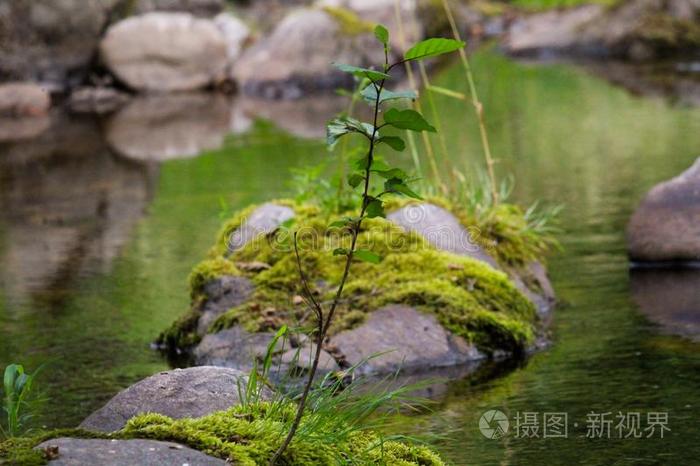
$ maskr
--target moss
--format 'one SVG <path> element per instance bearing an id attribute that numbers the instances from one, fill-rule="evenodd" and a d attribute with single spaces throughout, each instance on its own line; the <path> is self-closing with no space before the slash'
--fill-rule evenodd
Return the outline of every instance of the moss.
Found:
<path id="1" fill-rule="evenodd" d="M 194 306 L 188 311 L 174 322 L 164 331 L 157 338 L 156 343 L 172 349 L 177 348 L 184 349 L 189 348 L 199 343 L 201 338 L 197 333 L 197 326 L 201 313 L 198 306 Z"/>
<path id="2" fill-rule="evenodd" d="M 289 421 L 295 414 L 295 404 L 283 404 L 258 403 L 245 406 L 238 406 L 225 411 L 216 412 L 201 418 L 175 420 L 159 414 L 143 414 L 131 419 L 119 434 L 124 437 L 156 439 L 181 443 L 210 455 L 227 460 L 233 464 L 251 466 L 267 463 L 286 432 Z M 347 463 L 350 459 L 355 464 L 378 465 L 382 464 L 403 465 L 444 465 L 439 457 L 428 448 L 394 441 L 381 441 L 380 436 L 372 431 L 354 431 L 346 425 L 351 434 L 339 440 L 325 441 L 323 436 L 297 435 L 281 459 L 281 464 L 292 465 L 330 465 Z M 305 417 L 302 421 L 300 432 L 304 430 Z"/>
<path id="3" fill-rule="evenodd" d="M 280 401 L 274 404 L 264 402 L 238 406 L 225 411 L 216 412 L 200 418 L 175 420 L 164 415 L 151 413 L 141 414 L 129 420 L 123 429 L 112 434 L 91 432 L 79 429 L 64 429 L 47 432 L 28 437 L 10 439 L 0 444 L 0 464 L 35 466 L 46 464 L 48 459 L 43 451 L 34 450 L 35 446 L 46 440 L 59 437 L 129 439 L 139 438 L 177 442 L 212 456 L 227 460 L 233 464 L 244 466 L 266 464 L 287 431 L 289 422 L 294 416 L 296 407 L 292 402 Z M 334 422 L 332 428 L 337 432 L 348 432 L 340 437 L 325 437 L 321 431 L 315 435 L 302 435 L 309 414 L 302 419 L 300 432 L 291 443 L 280 462 L 289 466 L 345 464 L 349 463 L 370 465 L 439 466 L 444 464 L 437 454 L 428 448 L 390 440 L 382 440 L 379 434 Z M 312 425 L 318 419 L 311 419 Z"/>
<path id="4" fill-rule="evenodd" d="M 219 256 L 212 259 L 204 260 L 193 269 L 188 278 L 190 293 L 192 299 L 196 299 L 202 292 L 205 285 L 209 282 L 219 277 L 226 275 L 240 275 L 240 272 L 232 262 L 223 257 Z"/>
<path id="5" fill-rule="evenodd" d="M 81 429 L 58 429 L 49 431 L 43 431 L 27 437 L 16 437 L 10 438 L 0 443 L 0 465 L 5 465 L 40 466 L 48 463 L 49 459 L 44 451 L 33 449 L 38 445 L 47 440 L 63 437 L 86 438 L 111 438 L 109 434 L 98 432 L 93 432 Z"/>
<path id="6" fill-rule="evenodd" d="M 349 36 L 354 36 L 374 31 L 375 24 L 362 19 L 354 12 L 348 9 L 328 6 L 321 8 L 334 19 L 338 24 L 342 33 Z"/>
<path id="7" fill-rule="evenodd" d="M 477 344 L 485 351 L 500 349 L 519 352 L 533 341 L 537 319 L 534 307 L 514 286 L 506 275 L 476 260 L 436 250 L 420 235 L 407 232 L 384 219 L 376 218 L 363 221 L 363 230 L 358 237 L 358 248 L 370 249 L 383 257 L 383 263 L 376 265 L 357 261 L 346 284 L 343 303 L 338 307 L 330 335 L 360 325 L 369 313 L 387 304 L 404 303 L 436 316 L 445 327 Z M 309 314 L 303 304 L 294 304 L 292 297 L 301 294 L 298 268 L 291 244 L 278 238 L 267 241 L 255 241 L 232 253 L 229 258 L 233 262 L 260 261 L 270 265 L 269 269 L 258 272 L 239 272 L 255 282 L 256 289 L 250 301 L 223 314 L 213 323 L 209 331 L 213 333 L 239 324 L 251 332 L 271 331 L 283 325 L 308 325 Z M 344 259 L 331 254 L 332 249 L 349 246 L 350 236 L 347 231 L 336 229 L 326 230 L 326 216 L 315 206 L 299 205 L 295 207 L 295 226 L 303 269 L 320 300 L 331 300 L 342 275 Z M 182 341 L 183 330 L 192 322 L 186 318 L 171 331 Z M 449 202 L 440 199 L 430 200 L 450 210 Z M 223 234 L 230 235 L 231 231 L 226 227 Z"/>
<path id="8" fill-rule="evenodd" d="M 640 39 L 655 45 L 658 49 L 679 49 L 695 47 L 700 45 L 700 24 L 694 21 L 682 20 L 673 17 L 667 14 L 651 14 L 643 17 L 633 34 Z"/>

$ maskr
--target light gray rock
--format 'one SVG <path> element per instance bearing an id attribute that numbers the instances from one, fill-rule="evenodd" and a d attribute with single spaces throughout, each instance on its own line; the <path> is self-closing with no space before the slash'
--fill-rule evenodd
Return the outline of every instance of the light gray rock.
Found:
<path id="1" fill-rule="evenodd" d="M 332 62 L 347 63 L 360 66 L 380 62 L 383 58 L 383 53 L 376 45 L 376 40 L 370 32 L 351 36 L 344 33 L 338 20 L 327 12 L 319 9 L 301 9 L 290 12 L 275 28 L 271 34 L 246 50 L 234 64 L 232 71 L 232 76 L 244 93 L 269 98 L 295 99 L 316 90 L 328 90 L 352 83 L 352 78 L 331 66 Z"/>
<path id="2" fill-rule="evenodd" d="M 117 112 L 110 116 L 105 126 L 105 137 L 112 148 L 120 155 L 134 160 L 158 162 L 173 159 L 194 157 L 206 150 L 213 150 L 222 146 L 230 125 L 230 102 L 225 95 L 211 93 L 180 93 L 174 94 L 139 96 L 134 98 Z"/>
<path id="3" fill-rule="evenodd" d="M 175 443 L 162 441 L 138 439 L 121 440 L 65 438 L 59 438 L 46 441 L 38 445 L 37 449 L 49 449 L 58 448 L 58 456 L 47 464 L 54 466 L 91 466 L 95 465 L 106 466 L 141 465 L 158 466 L 187 465 L 192 466 L 225 466 L 228 462 Z"/>
<path id="4" fill-rule="evenodd" d="M 9 82 L 7 83 L 0 83 L 0 117 L 38 117 L 45 116 L 50 106 L 50 97 L 48 92 L 43 88 L 36 84 L 28 82 Z"/>
<path id="5" fill-rule="evenodd" d="M 232 252 L 242 247 L 252 240 L 259 238 L 261 234 L 267 234 L 272 232 L 280 226 L 284 222 L 294 217 L 294 211 L 290 207 L 278 205 L 273 203 L 265 203 L 256 209 L 250 214 L 239 228 L 233 232 L 227 242 L 229 252 Z"/>
<path id="6" fill-rule="evenodd" d="M 251 371 L 255 359 L 262 359 L 266 354 L 267 348 L 275 336 L 271 333 L 249 333 L 240 326 L 233 327 L 213 334 L 207 334 L 193 351 L 195 364 L 228 367 L 245 371 Z M 282 341 L 279 339 L 273 352 L 281 352 L 284 348 Z"/>
<path id="7" fill-rule="evenodd" d="M 426 203 L 410 204 L 387 215 L 387 219 L 408 231 L 412 231 L 420 234 L 436 248 L 459 255 L 467 256 L 486 263 L 494 268 L 498 268 L 496 261 L 474 242 L 470 233 L 451 212 L 432 204 Z"/>
<path id="8" fill-rule="evenodd" d="M 358 373 L 384 374 L 394 372 L 399 369 L 406 371 L 457 365 L 481 359 L 486 357 L 462 338 L 454 335 L 444 329 L 433 315 L 422 313 L 410 307 L 401 305 L 391 305 L 373 312 L 363 324 L 355 329 L 344 331 L 332 337 L 329 344 L 336 347 L 350 365 L 356 365 L 363 363 L 358 369 Z"/>
<path id="9" fill-rule="evenodd" d="M 235 61 L 240 55 L 245 42 L 250 37 L 250 30 L 246 24 L 238 18 L 230 13 L 226 12 L 222 12 L 213 19 L 214 23 L 221 32 L 227 45 L 227 55 L 229 62 Z"/>
<path id="10" fill-rule="evenodd" d="M 630 260 L 640 262 L 700 262 L 700 157 L 693 165 L 679 176 L 657 185 L 649 191 L 632 216 L 627 227 L 627 247 Z"/>
<path id="11" fill-rule="evenodd" d="M 155 12 L 125 19 L 111 26 L 99 45 L 102 59 L 111 72 L 133 89 L 140 91 L 165 92 L 193 90 L 205 87 L 223 78 L 227 63 L 227 46 L 224 37 L 213 21 L 194 17 L 187 13 L 163 13 Z"/>
<path id="12" fill-rule="evenodd" d="M 206 300 L 201 308 L 202 315 L 200 317 L 198 323 L 197 332 L 200 336 L 204 336 L 207 332 L 211 324 L 222 314 L 232 308 L 242 304 L 249 299 L 254 289 L 254 285 L 248 278 L 239 276 L 223 276 L 209 282 L 205 285 L 203 290 Z"/>
<path id="13" fill-rule="evenodd" d="M 162 414 L 173 418 L 200 417 L 213 412 L 227 409 L 239 403 L 239 385 L 244 388 L 247 382 L 246 374 L 236 369 L 207 366 L 202 366 L 162 372 L 142 380 L 115 395 L 106 405 L 93 413 L 82 422 L 79 427 L 90 430 L 109 432 L 121 429 L 129 419 L 140 413 L 150 412 Z"/>

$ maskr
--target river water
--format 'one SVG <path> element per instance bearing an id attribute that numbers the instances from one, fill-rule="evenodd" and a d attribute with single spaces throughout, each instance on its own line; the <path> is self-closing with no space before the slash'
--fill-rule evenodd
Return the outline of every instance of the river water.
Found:
<path id="1" fill-rule="evenodd" d="M 625 254 L 624 227 L 637 202 L 650 187 L 683 171 L 700 155 L 700 109 L 677 106 L 661 98 L 636 96 L 584 71 L 567 65 L 522 65 L 487 51 L 478 54 L 473 62 L 499 172 L 516 177 L 513 200 L 526 205 L 536 200 L 565 204 L 560 237 L 564 251 L 549 258 L 549 272 L 562 304 L 555 311 L 552 346 L 526 360 L 485 370 L 471 378 L 451 382 L 432 413 L 397 419 L 398 430 L 436 439 L 438 449 L 455 464 L 700 464 L 700 343 L 675 334 L 684 323 L 700 319 L 700 277 L 692 272 L 630 274 Z M 0 143 L 0 366 L 16 361 L 31 368 L 47 363 L 37 384 L 45 400 L 36 407 L 38 425 L 72 426 L 132 382 L 169 366 L 149 345 L 155 335 L 189 307 L 185 280 L 190 269 L 207 251 L 224 215 L 248 204 L 291 195 L 290 170 L 316 164 L 330 157 L 318 139 L 325 119 L 345 104 L 339 99 L 316 99 L 266 105 L 240 98 L 232 104 L 205 97 L 201 102 L 137 102 L 121 120 L 55 116 L 53 126 L 31 140 Z M 434 139 L 436 150 L 446 149 L 452 163 L 468 171 L 482 162 L 477 128 L 471 108 L 462 101 L 436 95 L 435 103 L 444 140 Z M 642 430 L 651 416 L 667 414 L 669 431 L 646 438 L 618 438 L 616 414 L 640 413 Z M 512 434 L 500 439 L 486 439 L 477 427 L 480 416 L 490 408 L 505 412 Z M 432 77 L 434 84 L 467 92 L 460 66 L 447 66 Z M 567 437 L 543 438 L 544 413 L 566 413 Z M 587 438 L 589 415 L 609 413 L 611 438 Z M 540 425 L 537 438 L 515 438 L 516 418 L 532 412 Z"/>

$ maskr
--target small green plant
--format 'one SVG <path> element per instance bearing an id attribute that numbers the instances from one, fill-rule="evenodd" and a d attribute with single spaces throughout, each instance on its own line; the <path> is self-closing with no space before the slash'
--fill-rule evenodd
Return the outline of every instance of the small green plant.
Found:
<path id="1" fill-rule="evenodd" d="M 343 273 L 333 298 L 328 305 L 317 300 L 305 273 L 295 232 L 294 247 L 305 303 L 316 318 L 314 358 L 298 402 L 296 412 L 286 437 L 268 463 L 273 466 L 278 462 L 296 434 L 303 420 L 319 362 L 322 344 L 332 323 L 334 315 L 341 301 L 344 286 L 348 278 L 353 260 L 359 260 L 378 265 L 383 258 L 369 249 L 357 249 L 357 240 L 365 219 L 385 216 L 383 198 L 392 194 L 418 199 L 422 198 L 408 185 L 412 180 L 402 169 L 390 166 L 378 156 L 377 151 L 383 145 L 402 152 L 406 145 L 401 137 L 383 134 L 386 127 L 417 132 L 436 132 L 435 128 L 416 110 L 391 107 L 382 113 L 382 109 L 404 99 L 415 99 L 416 95 L 414 91 L 392 91 L 385 87 L 395 66 L 456 51 L 466 44 L 455 39 L 433 38 L 422 41 L 409 48 L 400 60 L 394 63 L 389 62 L 390 51 L 389 32 L 384 26 L 378 25 L 374 30 L 375 36 L 384 49 L 384 62 L 379 70 L 344 64 L 334 64 L 339 70 L 353 75 L 366 83 L 360 94 L 373 110 L 372 122 L 363 122 L 348 116 L 341 116 L 330 121 L 327 127 L 327 144 L 332 149 L 341 137 L 353 134 L 359 135 L 366 140 L 366 151 L 351 163 L 347 182 L 352 190 L 361 189 L 359 215 L 349 216 L 331 223 L 328 227 L 340 229 L 350 235 L 350 247 L 334 249 L 333 255 L 344 258 Z M 384 180 L 382 186 L 375 192 L 371 192 L 376 176 Z M 380 112 L 384 120 L 380 124 Z"/>
<path id="2" fill-rule="evenodd" d="M 9 438 L 14 437 L 22 433 L 27 421 L 31 418 L 31 414 L 23 412 L 27 407 L 27 399 L 32 389 L 33 382 L 39 371 L 38 369 L 33 375 L 26 372 L 23 366 L 19 364 L 11 364 L 5 368 L 3 382 L 3 401 L 2 406 L 5 417 L 4 428 L 0 422 L 0 435 L 4 438 Z"/>

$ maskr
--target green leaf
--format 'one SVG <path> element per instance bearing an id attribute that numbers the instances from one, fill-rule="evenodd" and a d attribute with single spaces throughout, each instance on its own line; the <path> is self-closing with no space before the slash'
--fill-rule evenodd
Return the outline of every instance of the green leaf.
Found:
<path id="1" fill-rule="evenodd" d="M 388 74 L 381 72 L 365 68 L 345 64 L 337 63 L 332 64 L 340 70 L 354 75 L 361 78 L 366 77 L 373 81 L 379 81 L 390 78 Z"/>
<path id="2" fill-rule="evenodd" d="M 368 155 L 364 155 L 353 162 L 353 165 L 355 169 L 364 171 L 365 169 L 366 171 L 369 162 Z"/>
<path id="3" fill-rule="evenodd" d="M 375 27 L 374 32 L 375 36 L 379 41 L 380 42 L 386 46 L 387 44 L 388 46 L 389 38 L 389 32 L 386 27 L 380 24 L 379 24 Z"/>
<path id="4" fill-rule="evenodd" d="M 394 168 L 387 170 L 377 170 L 376 173 L 380 176 L 388 180 L 391 179 L 397 179 L 402 181 L 406 179 L 408 176 L 402 169 L 398 168 Z"/>
<path id="5" fill-rule="evenodd" d="M 359 249 L 354 252 L 354 257 L 360 260 L 371 263 L 376 264 L 381 263 L 381 257 L 373 252 L 365 249 Z"/>
<path id="6" fill-rule="evenodd" d="M 404 60 L 418 60 L 455 51 L 465 46 L 464 42 L 453 39 L 439 38 L 432 38 L 420 42 L 416 44 L 404 53 Z"/>
<path id="7" fill-rule="evenodd" d="M 412 90 L 392 91 L 386 89 L 382 89 L 379 101 L 380 104 L 389 100 L 404 99 L 416 100 L 417 96 L 416 92 Z M 377 94 L 377 90 L 373 84 L 364 88 L 361 92 L 361 94 L 364 100 L 373 105 L 376 103 Z"/>
<path id="8" fill-rule="evenodd" d="M 360 133 L 371 139 L 374 132 L 374 127 L 370 124 L 361 122 L 353 118 L 347 117 L 343 117 L 341 118 L 335 118 L 328 123 L 326 129 L 326 139 L 327 145 L 332 149 L 342 136 L 352 133 Z"/>
<path id="9" fill-rule="evenodd" d="M 385 123 L 400 129 L 404 129 L 421 132 L 422 131 L 436 132 L 435 128 L 426 121 L 421 114 L 414 110 L 409 109 L 401 110 L 391 108 L 385 113 L 384 118 Z"/>
<path id="10" fill-rule="evenodd" d="M 365 179 L 365 177 L 359 174 L 352 174 L 348 176 L 348 184 L 353 188 L 355 188 L 361 184 Z"/>
<path id="11" fill-rule="evenodd" d="M 385 190 L 391 192 L 404 195 L 415 199 L 422 200 L 422 197 L 416 193 L 407 186 L 402 179 L 398 178 L 391 178 L 384 183 Z"/>
<path id="12" fill-rule="evenodd" d="M 405 148 L 405 142 L 400 137 L 392 136 L 386 136 L 378 139 L 376 143 L 382 143 L 386 144 L 396 151 L 403 151 Z"/>
<path id="13" fill-rule="evenodd" d="M 333 250 L 333 256 L 345 255 L 346 257 L 349 253 L 349 251 L 345 248 L 337 248 Z"/>
<path id="14" fill-rule="evenodd" d="M 380 171 L 387 170 L 391 168 L 380 156 L 375 156 L 373 159 L 371 170 L 374 171 Z"/>
<path id="15" fill-rule="evenodd" d="M 366 209 L 367 217 L 370 218 L 381 217 L 385 217 L 385 214 L 382 202 L 380 199 L 372 198 L 369 202 Z"/>

